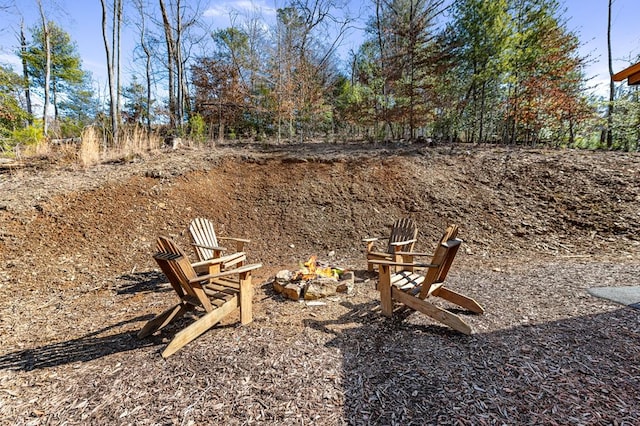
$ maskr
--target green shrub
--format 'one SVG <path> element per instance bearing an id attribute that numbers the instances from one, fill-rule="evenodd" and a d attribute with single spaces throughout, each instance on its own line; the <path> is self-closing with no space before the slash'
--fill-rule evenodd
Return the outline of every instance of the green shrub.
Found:
<path id="1" fill-rule="evenodd" d="M 195 141 L 200 142 L 204 141 L 206 137 L 206 130 L 207 132 L 205 121 L 203 117 L 199 114 L 195 114 L 190 117 L 189 122 L 190 131 L 189 135 L 191 139 Z"/>
<path id="2" fill-rule="evenodd" d="M 17 145 L 35 146 L 44 140 L 44 136 L 43 132 L 42 123 L 37 121 L 33 124 L 23 128 L 16 129 L 11 132 L 11 138 L 14 142 L 14 146 Z"/>

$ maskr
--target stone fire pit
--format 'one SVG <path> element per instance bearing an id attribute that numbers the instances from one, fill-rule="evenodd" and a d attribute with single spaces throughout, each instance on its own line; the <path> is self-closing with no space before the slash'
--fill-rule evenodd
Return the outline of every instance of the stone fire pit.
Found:
<path id="1" fill-rule="evenodd" d="M 352 291 L 354 282 L 354 275 L 352 271 L 347 271 L 342 268 L 331 266 L 326 262 L 318 261 L 316 256 L 312 256 L 308 261 L 301 265 L 301 268 L 295 271 L 285 270 L 279 271 L 273 281 L 273 287 L 276 292 L 291 300 L 314 300 L 342 293 L 349 293 Z"/>

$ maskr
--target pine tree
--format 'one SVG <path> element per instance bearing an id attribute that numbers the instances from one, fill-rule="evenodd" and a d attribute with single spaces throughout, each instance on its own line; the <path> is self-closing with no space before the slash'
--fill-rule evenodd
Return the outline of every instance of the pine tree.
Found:
<path id="1" fill-rule="evenodd" d="M 497 121 L 501 107 L 501 86 L 506 74 L 505 63 L 505 54 L 510 27 L 510 17 L 508 13 L 507 0 L 497 0 L 489 2 L 482 0 L 459 0 L 453 3 L 453 19 L 451 31 L 454 56 L 454 74 L 462 86 L 460 109 L 463 115 L 465 139 L 470 142 L 485 142 L 493 135 L 497 134 L 499 125 Z"/>
<path id="2" fill-rule="evenodd" d="M 64 95 L 73 92 L 74 88 L 80 86 L 85 80 L 85 73 L 81 67 L 81 60 L 75 43 L 71 40 L 70 36 L 53 22 L 49 22 L 48 27 L 50 50 L 50 68 L 49 89 L 53 95 L 51 100 L 54 110 L 54 119 L 58 120 L 60 116 L 59 104 L 64 100 Z M 40 89 L 44 89 L 46 84 L 46 49 L 45 36 L 42 28 L 36 27 L 31 30 L 33 43 L 24 54 L 26 56 L 28 73 L 31 79 L 31 83 L 37 84 Z"/>
<path id="3" fill-rule="evenodd" d="M 511 43 L 509 67 L 510 77 L 510 91 L 508 99 L 509 140 L 530 143 L 543 142 L 565 137 L 569 143 L 573 143 L 575 125 L 578 120 L 590 114 L 583 91 L 584 87 L 584 60 L 579 53 L 580 44 L 577 36 L 566 29 L 566 23 L 561 20 L 560 6 L 557 0 L 515 0 L 512 11 L 514 22 Z"/>

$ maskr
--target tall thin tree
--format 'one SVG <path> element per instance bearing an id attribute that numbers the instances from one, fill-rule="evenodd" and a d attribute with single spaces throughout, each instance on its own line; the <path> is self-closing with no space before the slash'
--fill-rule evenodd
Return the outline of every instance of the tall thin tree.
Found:
<path id="1" fill-rule="evenodd" d="M 115 53 L 115 49 L 120 50 L 119 40 L 116 36 L 117 32 L 112 29 L 112 37 L 110 41 L 108 34 L 108 15 L 105 0 L 101 0 L 102 12 L 102 31 L 106 57 L 107 65 L 108 79 L 110 102 L 110 116 L 113 144 L 117 145 L 118 140 L 119 122 L 119 85 L 118 80 L 120 64 L 116 62 L 120 55 Z M 120 3 L 120 0 L 114 0 L 114 11 L 112 19 L 113 28 L 121 26 L 117 21 L 121 19 L 121 14 L 117 13 L 116 3 Z M 116 75 L 116 68 L 118 70 Z"/>
<path id="2" fill-rule="evenodd" d="M 167 51 L 167 63 L 166 65 L 168 73 L 168 84 L 169 106 L 169 120 L 170 128 L 174 129 L 176 124 L 176 111 L 175 88 L 175 72 L 174 61 L 175 57 L 174 48 L 175 45 L 173 37 L 173 31 L 169 17 L 168 11 L 164 0 L 159 0 L 159 4 L 161 11 Z"/>
<path id="3" fill-rule="evenodd" d="M 26 104 L 27 111 L 30 117 L 28 121 L 32 122 L 32 114 L 33 114 L 29 80 L 28 72 L 27 57 L 27 44 L 24 29 L 24 22 L 25 21 L 21 20 L 20 27 L 20 47 L 22 62 L 24 84 L 24 88 Z"/>
<path id="4" fill-rule="evenodd" d="M 122 0 L 114 0 L 113 11 L 113 20 L 112 26 L 113 30 L 112 45 L 113 62 L 115 69 L 116 92 L 115 113 L 115 117 L 119 122 L 121 115 L 121 96 L 122 92 L 120 59 L 121 55 L 121 39 L 120 41 L 121 34 L 123 6 Z"/>
<path id="5" fill-rule="evenodd" d="M 146 105 L 145 118 L 147 130 L 151 131 L 151 108 L 152 96 L 151 92 L 152 78 L 152 56 L 151 47 L 147 38 L 146 15 L 143 2 L 142 0 L 136 0 L 136 6 L 140 15 L 140 20 L 138 25 L 140 40 L 139 39 L 140 45 L 144 53 L 145 63 L 146 96 Z"/>
<path id="6" fill-rule="evenodd" d="M 43 133 L 46 137 L 48 133 L 48 108 L 50 101 L 50 90 L 51 68 L 51 56 L 50 37 L 48 21 L 43 8 L 41 0 L 37 0 L 37 3 L 41 20 L 43 38 L 44 42 L 43 45 L 45 52 L 45 66 L 44 89 L 43 121 Z"/>
<path id="7" fill-rule="evenodd" d="M 613 0 L 608 0 L 607 40 L 608 58 L 608 66 L 610 79 L 609 84 L 609 99 L 607 111 L 607 126 L 604 132 L 606 132 L 606 145 L 609 150 L 613 144 L 613 119 L 614 107 L 615 85 L 613 79 L 612 49 L 611 48 L 611 20 Z"/>

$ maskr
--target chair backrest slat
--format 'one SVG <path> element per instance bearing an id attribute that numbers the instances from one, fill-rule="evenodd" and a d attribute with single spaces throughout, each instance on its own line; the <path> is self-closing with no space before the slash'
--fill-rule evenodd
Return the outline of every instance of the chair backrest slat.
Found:
<path id="1" fill-rule="evenodd" d="M 396 220 L 392 226 L 391 234 L 389 240 L 388 253 L 394 253 L 394 247 L 390 243 L 394 243 L 413 240 L 413 242 L 398 248 L 398 251 L 402 251 L 409 252 L 413 250 L 418 231 L 415 222 L 409 218 L 401 218 Z"/>
<path id="2" fill-rule="evenodd" d="M 420 294 L 421 299 L 426 297 L 432 284 L 440 283 L 444 282 L 454 259 L 463 240 L 457 238 L 458 229 L 457 225 L 449 225 L 443 236 L 439 242 L 431 262 L 435 267 L 429 268 L 425 277 Z"/>
<path id="3" fill-rule="evenodd" d="M 199 300 L 205 307 L 211 303 L 204 297 L 204 293 L 200 294 L 194 290 L 194 287 L 190 284 L 190 280 L 198 276 L 184 253 L 174 241 L 167 237 L 161 236 L 157 239 L 157 245 L 158 252 L 153 256 L 172 286 L 181 298 L 186 295 Z"/>
<path id="4" fill-rule="evenodd" d="M 196 218 L 191 221 L 189 228 L 190 234 L 193 243 L 212 247 L 217 247 L 218 243 L 215 231 L 212 222 L 204 218 Z M 214 251 L 210 249 L 203 247 L 194 246 L 197 255 L 200 260 L 207 260 L 214 257 Z"/>

